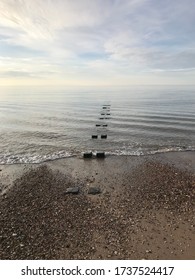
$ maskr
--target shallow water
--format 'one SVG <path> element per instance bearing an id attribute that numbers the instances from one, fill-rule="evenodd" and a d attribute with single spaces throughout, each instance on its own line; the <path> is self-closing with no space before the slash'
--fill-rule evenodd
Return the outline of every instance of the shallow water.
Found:
<path id="1" fill-rule="evenodd" d="M 123 155 L 141 155 L 172 151 L 195 150 L 195 87 L 184 87 L 136 86 L 132 87 L 114 88 L 97 88 L 23 87 L 0 87 L 0 164 L 25 163 L 35 163 L 71 156 L 80 156 L 83 151 L 104 151 L 108 154 Z M 101 108 L 106 104 L 110 105 L 110 119 L 98 119 L 106 116 L 100 114 L 107 110 Z M 96 127 L 96 124 L 107 124 L 107 127 Z M 108 139 L 101 139 L 101 134 L 106 134 Z M 98 139 L 91 139 L 92 134 L 98 135 Z"/>

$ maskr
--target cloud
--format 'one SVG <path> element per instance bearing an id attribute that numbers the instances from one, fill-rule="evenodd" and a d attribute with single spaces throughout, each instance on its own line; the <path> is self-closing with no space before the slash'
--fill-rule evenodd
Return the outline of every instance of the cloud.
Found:
<path id="1" fill-rule="evenodd" d="M 169 71 L 176 72 L 194 69 L 195 65 L 195 19 L 194 15 L 195 5 L 194 0 L 165 0 L 161 1 L 151 0 L 79 0 L 45 0 L 0 0 L 0 51 L 2 56 L 15 58 L 13 62 L 0 59 L 0 71 L 6 71 L 6 76 L 24 74 L 26 68 L 27 75 L 35 75 L 37 70 L 37 76 L 49 75 L 51 68 L 59 75 L 93 77 L 102 76 L 122 75 L 127 76 L 133 73 L 140 73 L 156 71 Z M 31 59 L 31 66 L 25 59 Z M 25 69 L 20 73 L 20 68 Z"/>
<path id="2" fill-rule="evenodd" d="M 132 8 L 132 9 L 146 1 L 144 0 L 133 0 L 115 1 L 109 0 L 105 1 L 101 0 L 96 1 L 84 0 L 79 1 L 75 0 L 70 1 L 68 0 L 49 0 L 45 1 L 39 0 L 30 1 L 26 0 L 0 0 L 0 13 L 1 17 L 0 24 L 10 29 L 11 35 L 14 36 L 13 29 L 18 39 L 18 43 L 27 44 L 29 40 L 34 40 L 38 39 L 44 41 L 65 39 L 65 41 L 70 38 L 70 33 L 75 38 L 77 38 L 78 34 L 86 39 L 86 35 L 90 36 L 93 40 L 96 34 L 105 36 L 110 30 L 113 31 L 113 27 L 123 20 L 123 16 L 127 14 L 128 9 Z M 57 36 L 63 34 L 63 39 Z"/>

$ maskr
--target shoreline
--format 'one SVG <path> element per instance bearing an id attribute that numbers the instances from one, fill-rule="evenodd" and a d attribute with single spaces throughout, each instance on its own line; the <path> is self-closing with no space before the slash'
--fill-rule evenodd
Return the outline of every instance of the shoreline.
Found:
<path id="1" fill-rule="evenodd" d="M 38 164 L 30 164 L 0 165 L 0 179 L 1 195 L 0 200 L 1 224 L 0 237 L 1 241 L 0 250 L 0 259 L 195 259 L 194 229 L 195 225 L 194 217 L 195 209 L 194 201 L 195 197 L 195 152 L 172 152 L 164 154 L 157 154 L 138 157 L 132 156 L 109 156 L 103 160 L 93 159 L 71 158 L 59 159 Z M 64 193 L 70 187 L 79 187 L 80 192 L 76 195 Z M 90 187 L 100 188 L 101 193 L 96 195 L 89 195 L 88 191 Z"/>

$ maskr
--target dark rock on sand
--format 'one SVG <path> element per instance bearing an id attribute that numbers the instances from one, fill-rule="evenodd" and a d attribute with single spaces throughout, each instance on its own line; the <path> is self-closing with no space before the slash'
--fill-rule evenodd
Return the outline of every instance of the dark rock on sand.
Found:
<path id="1" fill-rule="evenodd" d="M 97 195 L 95 194 L 100 194 L 101 193 L 101 189 L 98 187 L 90 187 L 88 190 L 88 194 Z"/>
<path id="2" fill-rule="evenodd" d="M 79 187 L 70 187 L 69 189 L 68 187 L 65 193 L 68 194 L 78 194 L 79 192 Z"/>

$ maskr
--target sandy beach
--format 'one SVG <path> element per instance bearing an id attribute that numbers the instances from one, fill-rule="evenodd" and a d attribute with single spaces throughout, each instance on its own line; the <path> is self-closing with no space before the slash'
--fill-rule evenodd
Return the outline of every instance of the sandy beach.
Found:
<path id="1" fill-rule="evenodd" d="M 133 156 L 112 156 L 101 159 L 68 158 L 40 164 L 34 164 L 0 165 L 0 259 L 150 259 L 195 259 L 195 152 L 176 152 L 139 157 Z M 68 188 L 76 187 L 76 194 L 66 192 Z M 89 194 L 90 190 L 97 194 Z"/>

